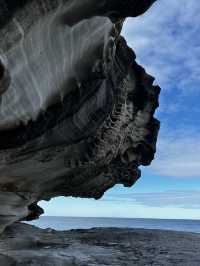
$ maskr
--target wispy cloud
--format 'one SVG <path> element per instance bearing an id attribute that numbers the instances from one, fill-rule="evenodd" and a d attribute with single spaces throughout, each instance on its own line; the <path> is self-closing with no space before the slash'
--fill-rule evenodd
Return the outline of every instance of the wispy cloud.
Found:
<path id="1" fill-rule="evenodd" d="M 190 129 L 190 131 L 186 126 L 181 128 L 170 131 L 170 130 L 163 132 L 158 142 L 157 147 L 157 153 L 156 160 L 153 161 L 151 169 L 154 174 L 165 176 L 184 178 L 195 177 L 200 177 L 200 134 L 194 130 Z"/>
<path id="2" fill-rule="evenodd" d="M 158 192 L 144 193 L 112 194 L 105 196 L 105 201 L 119 202 L 123 202 L 127 204 L 140 205 L 151 207 L 174 207 L 178 208 L 195 209 L 199 209 L 200 207 L 200 191 L 166 191 L 164 192 Z"/>
<path id="3" fill-rule="evenodd" d="M 154 6 L 145 14 L 139 18 L 129 19 L 125 25 L 124 33 L 129 44 L 136 52 L 139 61 L 146 69 L 151 74 L 156 77 L 156 81 L 162 87 L 162 91 L 159 110 L 157 114 L 161 121 L 161 130 L 157 147 L 156 160 L 152 163 L 152 172 L 158 175 L 174 177 L 200 177 L 200 125 L 199 121 L 200 113 L 199 103 L 200 91 L 200 29 L 199 25 L 200 17 L 200 2 L 193 0 L 183 0 L 179 1 L 171 0 L 158 0 Z"/>
<path id="4" fill-rule="evenodd" d="M 162 86 L 163 88 L 172 89 L 176 86 L 181 90 L 188 92 L 188 90 L 199 90 L 200 74 L 200 30 L 199 26 L 200 14 L 200 3 L 195 0 L 184 0 L 178 1 L 170 0 L 166 1 L 162 0 L 158 0 L 151 10 L 141 17 L 134 19 L 128 19 L 124 32 L 128 39 L 130 44 L 134 49 L 138 56 L 138 60 L 144 64 L 149 72 L 156 76 L 157 80 Z"/>

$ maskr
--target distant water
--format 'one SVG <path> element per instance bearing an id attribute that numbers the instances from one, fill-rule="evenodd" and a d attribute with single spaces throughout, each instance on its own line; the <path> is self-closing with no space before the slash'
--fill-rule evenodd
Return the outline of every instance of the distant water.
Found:
<path id="1" fill-rule="evenodd" d="M 39 219 L 30 223 L 44 229 L 47 228 L 52 228 L 58 230 L 82 229 L 87 229 L 95 227 L 109 227 L 130 228 L 158 229 L 169 230 L 180 231 L 200 233 L 200 220 L 190 220 L 156 219 L 147 219 L 139 218 L 135 219 L 129 218 L 100 218 L 66 217 L 43 216 Z"/>

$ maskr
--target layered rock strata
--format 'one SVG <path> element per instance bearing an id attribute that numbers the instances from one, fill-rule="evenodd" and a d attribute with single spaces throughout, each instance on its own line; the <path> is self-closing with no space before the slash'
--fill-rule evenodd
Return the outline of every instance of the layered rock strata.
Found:
<path id="1" fill-rule="evenodd" d="M 5 0 L 0 2 L 0 139 L 0 231 L 15 221 L 25 219 L 30 220 L 38 217 L 43 211 L 36 203 L 41 200 L 47 200 L 57 196 L 66 196 L 83 197 L 99 199 L 106 190 L 119 183 L 131 187 L 140 176 L 139 165 L 149 165 L 154 158 L 159 122 L 152 116 L 158 106 L 159 87 L 153 85 L 154 78 L 147 74 L 143 68 L 137 64 L 135 54 L 127 45 L 126 41 L 120 34 L 125 17 L 139 15 L 146 11 L 154 1 L 150 0 L 117 0 L 113 1 L 75 0 L 35 0 L 13 1 Z"/>

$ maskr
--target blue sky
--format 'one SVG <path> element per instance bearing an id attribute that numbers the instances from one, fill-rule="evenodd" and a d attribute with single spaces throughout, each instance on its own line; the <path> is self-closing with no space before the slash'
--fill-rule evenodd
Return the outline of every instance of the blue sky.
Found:
<path id="1" fill-rule="evenodd" d="M 158 0 L 156 4 L 144 15 L 138 18 L 128 19 L 125 25 L 123 34 L 131 47 L 135 50 L 138 62 L 142 64 L 149 73 L 156 77 L 156 82 L 161 86 L 160 107 L 156 114 L 161 122 L 161 129 L 158 142 L 156 158 L 150 167 L 142 168 L 142 177 L 133 188 L 129 189 L 117 186 L 106 193 L 102 200 L 97 201 L 85 199 L 59 198 L 47 202 L 40 202 L 48 215 L 114 217 L 131 217 L 200 219 L 200 109 L 199 105 L 200 95 L 200 2 L 195 0 Z"/>

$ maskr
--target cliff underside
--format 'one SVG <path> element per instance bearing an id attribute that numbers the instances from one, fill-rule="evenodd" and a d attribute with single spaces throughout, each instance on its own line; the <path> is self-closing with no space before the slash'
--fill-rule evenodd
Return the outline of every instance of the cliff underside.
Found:
<path id="1" fill-rule="evenodd" d="M 132 186 L 140 176 L 139 165 L 149 165 L 154 157 L 159 126 L 159 121 L 153 117 L 155 111 L 158 106 L 159 87 L 154 85 L 154 78 L 146 73 L 144 69 L 136 63 L 135 53 L 128 46 L 124 38 L 120 34 L 126 17 L 141 15 L 153 4 L 154 0 L 112 0 L 108 1 L 86 0 L 0 0 L 0 7 L 0 231 L 2 232 L 8 225 L 21 220 L 31 220 L 39 217 L 44 211 L 36 204 L 41 200 L 47 200 L 59 196 L 70 196 L 100 199 L 105 191 L 117 184 Z"/>

